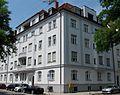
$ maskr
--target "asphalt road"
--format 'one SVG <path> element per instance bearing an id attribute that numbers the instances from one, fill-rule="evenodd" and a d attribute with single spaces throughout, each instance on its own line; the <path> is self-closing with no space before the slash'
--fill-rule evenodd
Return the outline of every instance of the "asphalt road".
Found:
<path id="1" fill-rule="evenodd" d="M 12 91 L 8 91 L 0 89 L 0 95 L 26 95 L 22 93 L 17 93 Z"/>
<path id="2" fill-rule="evenodd" d="M 89 94 L 88 92 L 79 92 L 79 93 L 62 93 L 60 94 L 60 93 L 47 93 L 42 95 L 120 95 L 120 93 L 117 94 L 101 94 L 101 93 L 97 93 L 97 92 L 90 92 Z M 33 94 L 25 94 L 20 92 L 8 91 L 7 90 L 2 90 L 2 89 L 0 89 L 0 95 L 33 95 Z M 39 93 L 38 95 L 40 95 Z M 35 95 L 35 94 L 34 94 Z M 37 94 L 36 95 L 37 95 Z"/>

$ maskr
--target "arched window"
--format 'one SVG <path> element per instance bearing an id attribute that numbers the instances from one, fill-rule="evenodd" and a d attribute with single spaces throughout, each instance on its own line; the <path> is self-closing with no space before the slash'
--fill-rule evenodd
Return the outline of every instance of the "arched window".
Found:
<path id="1" fill-rule="evenodd" d="M 7 79 L 7 75 L 5 73 L 4 77 L 4 81 L 8 80 Z"/>
<path id="2" fill-rule="evenodd" d="M 38 81 L 41 81 L 42 73 L 40 70 L 38 73 Z"/>
<path id="3" fill-rule="evenodd" d="M 10 74 L 9 81 L 12 81 L 13 83 L 13 74 Z"/>
<path id="4" fill-rule="evenodd" d="M 50 70 L 48 73 L 48 80 L 52 80 L 51 81 L 55 80 L 55 71 L 54 70 Z"/>

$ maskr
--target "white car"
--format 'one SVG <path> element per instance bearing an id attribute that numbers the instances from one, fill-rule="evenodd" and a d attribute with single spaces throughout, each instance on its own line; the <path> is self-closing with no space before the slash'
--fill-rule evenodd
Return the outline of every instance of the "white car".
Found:
<path id="1" fill-rule="evenodd" d="M 103 89 L 102 88 L 102 93 L 120 93 L 120 87 L 118 86 L 109 86 L 107 87 Z"/>
<path id="2" fill-rule="evenodd" d="M 24 88 L 26 88 L 30 86 L 27 84 L 20 84 L 19 86 L 15 87 L 14 91 L 17 92 L 22 92 Z"/>

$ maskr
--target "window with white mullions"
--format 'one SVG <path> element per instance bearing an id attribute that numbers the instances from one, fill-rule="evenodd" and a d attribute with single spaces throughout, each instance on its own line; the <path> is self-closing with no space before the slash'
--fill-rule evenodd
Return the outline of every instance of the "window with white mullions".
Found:
<path id="1" fill-rule="evenodd" d="M 71 53 L 71 61 L 73 62 L 77 62 L 77 52 L 73 51 Z"/>
<path id="2" fill-rule="evenodd" d="M 71 43 L 73 44 L 77 44 L 77 35 L 71 34 Z"/>
<path id="3" fill-rule="evenodd" d="M 71 80 L 77 80 L 77 75 L 78 71 L 76 70 L 72 70 L 71 73 Z"/>

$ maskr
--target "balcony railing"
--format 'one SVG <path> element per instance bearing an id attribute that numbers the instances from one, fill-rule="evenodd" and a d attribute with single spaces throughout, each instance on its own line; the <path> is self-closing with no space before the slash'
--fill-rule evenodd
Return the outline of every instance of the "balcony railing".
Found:
<path id="1" fill-rule="evenodd" d="M 18 65 L 17 68 L 17 70 L 21 70 L 19 71 L 24 70 L 26 69 L 26 65 Z"/>
<path id="2" fill-rule="evenodd" d="M 26 52 L 21 52 L 23 53 L 19 53 L 19 58 L 23 58 L 26 57 Z"/>

